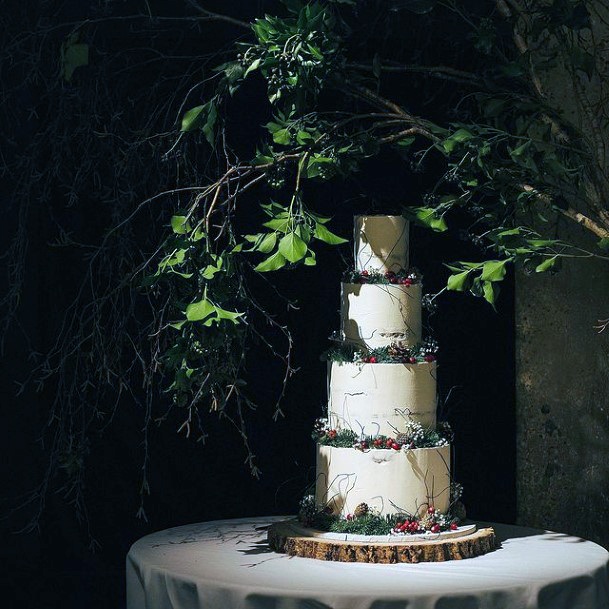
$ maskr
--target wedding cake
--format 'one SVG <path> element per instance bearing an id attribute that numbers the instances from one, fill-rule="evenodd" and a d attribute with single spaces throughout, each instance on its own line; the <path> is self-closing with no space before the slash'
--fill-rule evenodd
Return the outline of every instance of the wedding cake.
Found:
<path id="1" fill-rule="evenodd" d="M 405 533 L 448 530 L 458 522 L 448 514 L 456 500 L 451 479 L 450 433 L 447 427 L 437 425 L 436 364 L 436 344 L 422 337 L 422 288 L 419 273 L 409 269 L 409 223 L 403 216 L 355 216 L 354 245 L 355 267 L 342 282 L 340 331 L 335 338 L 337 346 L 328 352 L 328 417 L 317 422 L 315 433 L 317 448 L 315 495 L 306 499 L 301 512 L 303 521 L 321 509 L 328 515 L 349 521 L 373 514 L 389 522 L 393 514 L 409 524 Z M 395 522 L 396 528 L 401 530 L 403 522 Z"/>
<path id="2" fill-rule="evenodd" d="M 402 216 L 355 216 L 354 247 L 354 268 L 346 273 L 342 283 L 340 329 L 333 338 L 334 345 L 327 353 L 328 395 L 327 416 L 316 421 L 313 436 L 316 441 L 316 473 L 312 491 L 301 500 L 298 518 L 272 524 L 267 537 L 271 548 L 291 555 L 333 561 L 387 563 L 455 560 L 480 556 L 497 547 L 493 528 L 478 529 L 475 523 L 464 523 L 465 512 L 460 500 L 461 488 L 451 477 L 451 429 L 446 423 L 437 422 L 436 361 L 437 346 L 434 340 L 423 338 L 422 301 L 431 306 L 434 300 L 422 295 L 421 275 L 409 266 L 409 222 Z"/>

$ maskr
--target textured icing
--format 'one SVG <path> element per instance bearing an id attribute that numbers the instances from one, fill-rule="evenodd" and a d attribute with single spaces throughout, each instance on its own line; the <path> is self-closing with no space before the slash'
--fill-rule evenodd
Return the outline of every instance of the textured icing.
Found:
<path id="1" fill-rule="evenodd" d="M 409 266 L 408 254 L 409 240 L 409 223 L 403 216 L 355 216 L 354 236 L 355 258 L 355 264 L 356 270 L 377 270 L 381 271 L 405 269 Z"/>
<path id="2" fill-rule="evenodd" d="M 450 446 L 407 450 L 371 450 L 364 452 L 351 448 L 339 448 L 317 445 L 316 503 L 323 505 L 328 504 L 337 512 L 344 516 L 354 512 L 357 505 L 363 502 L 380 514 L 390 514 L 398 512 L 418 514 L 431 505 L 443 512 L 447 511 L 450 501 Z"/>
<path id="3" fill-rule="evenodd" d="M 328 414 L 330 426 L 336 429 L 349 428 L 358 433 L 369 435 L 381 434 L 391 436 L 403 431 L 409 421 L 418 422 L 425 427 L 434 427 L 436 423 L 436 362 L 409 365 L 397 363 L 364 364 L 328 362 Z"/>
<path id="4" fill-rule="evenodd" d="M 421 305 L 422 289 L 420 283 L 410 286 L 386 284 L 359 284 L 343 283 L 341 299 L 341 332 L 345 341 L 370 348 L 383 347 L 399 341 L 406 346 L 413 346 L 420 342 L 422 334 Z"/>

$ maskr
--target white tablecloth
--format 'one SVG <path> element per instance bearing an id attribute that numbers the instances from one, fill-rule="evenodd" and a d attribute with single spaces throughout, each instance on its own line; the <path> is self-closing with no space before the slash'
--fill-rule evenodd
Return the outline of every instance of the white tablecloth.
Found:
<path id="1" fill-rule="evenodd" d="M 389 565 L 341 563 L 290 557 L 272 552 L 266 544 L 266 527 L 272 522 L 288 517 L 268 517 L 208 522 L 173 528 L 146 536 L 133 545 L 127 557 L 127 609 L 533 609 L 609 609 L 608 552 L 597 544 L 564 534 L 504 525 L 493 525 L 501 543 L 500 549 L 481 557 L 452 562 Z"/>

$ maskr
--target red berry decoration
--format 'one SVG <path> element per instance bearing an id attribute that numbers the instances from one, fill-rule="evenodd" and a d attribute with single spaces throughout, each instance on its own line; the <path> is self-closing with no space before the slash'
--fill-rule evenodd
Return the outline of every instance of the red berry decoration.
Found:
<path id="1" fill-rule="evenodd" d="M 454 522 L 450 524 L 450 529 L 453 530 L 453 531 L 458 529 L 458 524 Z"/>
<path id="2" fill-rule="evenodd" d="M 377 363 L 377 358 L 373 356 L 372 356 L 368 358 L 368 362 L 371 363 Z"/>
<path id="3" fill-rule="evenodd" d="M 409 361 L 411 364 L 415 364 L 417 361 L 415 357 L 411 357 L 410 356 Z"/>
<path id="4" fill-rule="evenodd" d="M 376 446 L 380 446 L 382 443 L 383 442 L 379 439 L 375 439 L 373 442 L 373 445 Z"/>
<path id="5" fill-rule="evenodd" d="M 435 508 L 433 506 L 429 506 L 427 511 L 428 511 L 429 514 L 433 514 L 435 512 Z"/>
<path id="6" fill-rule="evenodd" d="M 332 439 L 336 438 L 337 434 L 337 431 L 335 430 L 330 430 L 327 435 L 328 435 L 329 438 Z"/>
<path id="7" fill-rule="evenodd" d="M 386 441 L 386 445 L 387 447 L 391 447 L 394 442 L 395 441 L 391 438 L 388 438 Z"/>
<path id="8" fill-rule="evenodd" d="M 404 285 L 408 286 L 412 285 L 412 280 L 410 278 L 406 278 L 404 281 Z"/>
<path id="9" fill-rule="evenodd" d="M 424 357 L 424 359 L 425 361 L 430 363 L 436 360 L 436 358 L 434 355 L 430 354 L 426 354 Z"/>
<path id="10" fill-rule="evenodd" d="M 439 533 L 440 531 L 440 525 L 438 524 L 434 524 L 431 528 L 431 532 L 434 533 Z"/>
<path id="11" fill-rule="evenodd" d="M 399 450 L 401 449 L 401 445 L 396 442 L 393 442 L 391 446 L 394 450 Z"/>
<path id="12" fill-rule="evenodd" d="M 346 517 L 347 520 L 349 521 L 353 520 L 353 518 L 352 514 L 347 514 Z"/>
<path id="13" fill-rule="evenodd" d="M 367 270 L 363 270 L 361 273 L 361 274 L 363 277 L 367 277 L 369 276 L 369 272 Z"/>

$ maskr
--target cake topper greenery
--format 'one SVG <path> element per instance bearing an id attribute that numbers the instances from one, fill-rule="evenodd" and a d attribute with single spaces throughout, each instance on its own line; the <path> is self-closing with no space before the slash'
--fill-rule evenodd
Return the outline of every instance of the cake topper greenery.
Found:
<path id="1" fill-rule="evenodd" d="M 26 276 L 28 205 L 50 199 L 50 192 L 67 192 L 70 204 L 91 196 L 112 224 L 93 246 L 84 245 L 60 226 L 57 245 L 73 247 L 85 261 L 83 279 L 53 345 L 32 374 L 32 382 L 54 383 L 55 399 L 46 429 L 52 453 L 45 478 L 30 499 L 40 506 L 61 471 L 60 487 L 77 507 L 82 505 L 88 438 L 111 420 L 123 395 L 140 406 L 144 419 L 142 499 L 148 492 L 149 428 L 170 418 L 185 435 L 205 440 L 208 416 L 220 416 L 238 429 L 252 473 L 258 472 L 245 425 L 254 405 L 247 391 L 244 364 L 253 339 L 285 362 L 285 381 L 293 372 L 289 328 L 274 317 L 279 299 L 273 295 L 273 272 L 316 265 L 318 248 L 346 242 L 332 226 L 333 208 L 310 196 L 311 186 L 352 179 L 370 158 L 391 152 L 405 171 L 426 175 L 430 184 L 420 201 L 402 211 L 418 225 L 440 234 L 457 229 L 480 248 L 476 259 L 447 261 L 445 290 L 468 292 L 494 305 L 507 272 L 515 267 L 529 273 L 555 272 L 568 257 L 606 258 L 609 245 L 609 194 L 602 126 L 607 120 L 602 104 L 592 103 L 592 85 L 602 73 L 601 54 L 596 52 L 594 4 L 579 0 L 479 3 L 427 0 L 283 0 L 277 11 L 246 22 L 237 16 L 217 14 L 190 0 L 187 15 L 107 15 L 107 4 L 80 28 L 72 20 L 52 29 L 32 21 L 23 31 L 37 32 L 7 39 L 5 50 L 27 84 L 45 78 L 44 95 L 60 101 L 42 122 L 40 135 L 23 154 L 8 151 L 20 208 L 15 239 L 6 256 L 10 290 L 2 300 L 4 329 L 15 321 Z M 124 78 L 116 79 L 112 50 L 103 46 L 120 27 L 146 36 L 146 47 L 182 37 L 181 27 L 223 25 L 237 41 L 210 57 L 191 56 L 188 71 L 163 48 L 151 48 L 154 59 L 128 62 Z M 241 97 L 265 108 L 267 119 L 245 147 L 234 118 L 234 101 Z M 547 95 L 544 84 L 555 68 L 560 57 L 562 79 L 571 86 L 579 120 Z M 587 249 L 555 237 L 557 222 L 576 223 L 594 238 Z M 24 107 L 20 87 L 7 89 L 17 125 L 28 124 L 37 111 Z M 127 94 L 118 83 L 140 78 L 147 64 L 154 66 L 149 86 Z M 41 142 L 52 142 L 54 164 L 40 163 Z M 411 91 L 437 102 L 408 109 Z M 99 168 L 117 168 L 115 179 L 105 180 Z M 262 284 L 273 302 L 261 302 L 256 287 Z M 270 327 L 284 340 L 283 346 L 262 329 Z M 178 116 L 175 128 L 168 128 L 166 116 Z M 137 126 L 122 130 L 126 115 Z M 252 221 L 252 206 L 259 206 L 260 218 Z M 159 190 L 151 196 L 142 189 L 144 184 Z M 93 43 L 101 47 L 92 65 Z M 453 62 L 466 56 L 467 68 Z M 73 95 L 79 86 L 89 95 Z M 95 63 L 95 78 L 86 80 Z"/>

